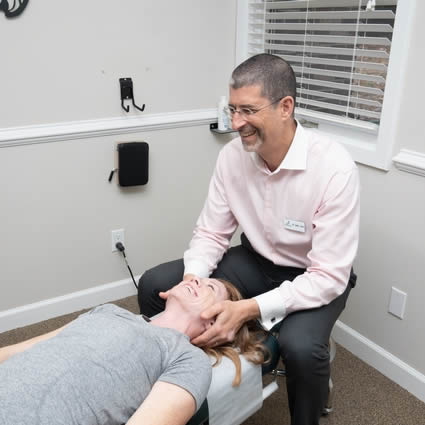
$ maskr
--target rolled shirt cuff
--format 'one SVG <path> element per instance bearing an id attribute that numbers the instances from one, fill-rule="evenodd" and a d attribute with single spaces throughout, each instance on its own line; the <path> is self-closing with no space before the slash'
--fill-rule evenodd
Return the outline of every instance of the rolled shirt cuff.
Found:
<path id="1" fill-rule="evenodd" d="M 197 261 L 192 261 L 194 260 L 185 262 L 185 264 L 184 275 L 188 274 L 192 274 L 198 277 L 200 277 L 204 278 L 209 277 L 209 269 L 207 264 L 203 262 Z"/>
<path id="2" fill-rule="evenodd" d="M 286 316 L 286 312 L 285 303 L 279 288 L 275 288 L 275 289 L 259 295 L 253 298 L 257 301 L 260 310 L 261 316 L 259 320 L 264 329 L 269 330 L 273 328 L 276 324 L 283 320 Z"/>

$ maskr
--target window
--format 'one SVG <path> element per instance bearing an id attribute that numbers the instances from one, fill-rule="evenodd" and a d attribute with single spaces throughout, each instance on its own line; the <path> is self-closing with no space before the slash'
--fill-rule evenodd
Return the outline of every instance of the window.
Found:
<path id="1" fill-rule="evenodd" d="M 397 0 L 285 0 L 281 1 L 248 0 L 239 2 L 238 31 L 243 33 L 238 35 L 239 62 L 247 57 L 263 52 L 275 54 L 287 60 L 293 67 L 297 77 L 296 117 L 314 123 L 320 130 L 338 135 L 351 150 L 354 158 L 360 162 L 386 169 L 389 165 L 392 152 L 392 143 L 387 139 L 384 147 L 382 143 L 383 133 L 390 131 L 383 129 L 396 111 L 395 105 L 384 107 L 388 97 L 396 99 L 401 89 L 396 77 L 399 72 L 390 73 L 390 54 L 398 57 L 397 66 L 401 65 L 401 35 L 397 36 L 396 16 L 403 15 L 397 8 Z M 400 10 L 404 0 L 398 0 Z M 396 36 L 399 41 L 397 48 L 395 41 Z M 388 90 L 388 80 L 392 85 Z"/>

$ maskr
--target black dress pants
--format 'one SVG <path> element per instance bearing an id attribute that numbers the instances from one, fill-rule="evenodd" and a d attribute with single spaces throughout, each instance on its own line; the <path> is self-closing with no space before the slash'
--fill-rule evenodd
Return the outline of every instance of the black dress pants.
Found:
<path id="1" fill-rule="evenodd" d="M 356 276 L 352 273 L 346 291 L 329 304 L 318 308 L 291 313 L 282 322 L 278 339 L 282 358 L 285 364 L 287 375 L 286 381 L 291 419 L 291 425 L 318 425 L 321 413 L 327 401 L 330 372 L 329 338 L 332 328 L 345 306 L 348 295 L 355 282 Z M 285 280 L 291 281 L 300 274 L 304 273 L 305 269 L 277 266 L 254 251 L 246 237 L 242 234 L 242 244 L 229 249 L 211 277 L 222 278 L 234 284 L 240 291 L 244 298 L 250 298 L 277 287 Z M 145 272 L 140 280 L 138 298 L 141 313 L 151 317 L 164 309 L 166 303 L 158 297 L 158 292 L 167 290 L 182 280 L 184 270 L 183 259 L 162 264 Z"/>

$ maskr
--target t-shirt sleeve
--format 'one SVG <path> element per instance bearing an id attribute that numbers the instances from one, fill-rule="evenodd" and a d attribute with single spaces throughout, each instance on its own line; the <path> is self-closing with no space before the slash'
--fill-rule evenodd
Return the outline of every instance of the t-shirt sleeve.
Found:
<path id="1" fill-rule="evenodd" d="M 200 349 L 194 346 L 189 343 L 188 349 L 181 352 L 168 366 L 161 375 L 158 380 L 176 385 L 181 387 L 190 393 L 194 397 L 196 404 L 196 410 L 198 410 L 205 399 L 207 395 L 211 381 L 212 373 L 212 368 L 211 363 L 207 355 Z"/>

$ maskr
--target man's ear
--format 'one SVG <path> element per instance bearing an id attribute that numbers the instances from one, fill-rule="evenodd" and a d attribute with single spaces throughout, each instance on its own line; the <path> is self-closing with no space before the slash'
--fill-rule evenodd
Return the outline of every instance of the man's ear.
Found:
<path id="1" fill-rule="evenodd" d="M 285 120 L 293 116 L 294 108 L 295 108 L 294 99 L 292 96 L 287 96 L 280 100 L 279 106 L 281 111 L 281 115 L 284 120 Z"/>

